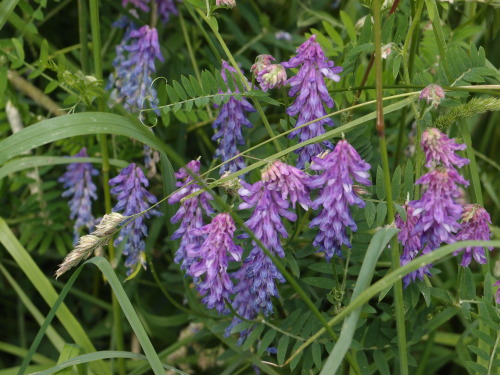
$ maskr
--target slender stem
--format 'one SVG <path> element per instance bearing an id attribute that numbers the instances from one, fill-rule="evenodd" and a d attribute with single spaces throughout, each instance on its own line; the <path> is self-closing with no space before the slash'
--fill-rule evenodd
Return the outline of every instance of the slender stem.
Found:
<path id="1" fill-rule="evenodd" d="M 373 0 L 374 27 L 375 49 L 376 96 L 377 104 L 376 130 L 379 137 L 380 149 L 384 174 L 388 213 L 388 224 L 394 222 L 394 212 L 389 163 L 386 142 L 383 110 L 382 73 L 381 44 L 381 25 L 380 0 Z M 404 305 L 401 280 L 398 280 L 394 285 L 395 310 L 396 318 L 397 338 L 399 353 L 400 374 L 404 375 L 408 375 L 408 363 L 404 313 Z M 391 257 L 393 270 L 397 270 L 400 265 L 398 240 L 395 236 L 391 242 Z"/>
<path id="2" fill-rule="evenodd" d="M 95 77 L 101 82 L 103 78 L 101 56 L 101 41 L 99 17 L 99 0 L 90 0 L 90 15 L 92 39 L 92 47 Z M 106 213 L 111 212 L 111 200 L 109 182 L 109 174 L 110 168 L 107 135 L 102 133 L 99 138 L 102 161 L 102 175 L 105 209 Z M 116 346 L 117 350 L 124 350 L 124 340 L 122 322 L 122 317 L 119 303 L 114 293 L 112 292 L 112 298 L 113 320 L 114 327 L 113 331 L 116 339 Z M 117 359 L 118 371 L 120 375 L 125 375 L 126 371 L 125 362 L 123 358 Z M 110 262 L 112 265 L 115 258 L 113 243 L 110 241 L 108 245 Z M 98 98 L 98 111 L 104 111 L 105 106 L 104 97 Z"/>
<path id="3" fill-rule="evenodd" d="M 232 54 L 229 50 L 225 42 L 215 26 L 210 20 L 201 10 L 197 9 L 198 13 L 211 28 L 216 38 L 219 42 L 222 48 L 230 61 L 232 66 L 236 69 L 237 73 L 240 77 L 248 92 L 251 88 L 245 77 L 241 71 Z M 254 105 L 270 137 L 274 139 L 274 133 L 268 120 L 264 113 L 262 108 L 257 99 L 251 98 Z M 274 145 L 279 152 L 282 148 L 278 141 L 275 138 L 273 141 Z"/>
<path id="4" fill-rule="evenodd" d="M 79 28 L 80 52 L 81 68 L 84 74 L 86 74 L 90 71 L 89 66 L 89 59 L 87 38 L 88 32 L 88 26 L 87 22 L 88 18 L 88 13 L 87 0 L 78 0 L 78 8 Z"/>

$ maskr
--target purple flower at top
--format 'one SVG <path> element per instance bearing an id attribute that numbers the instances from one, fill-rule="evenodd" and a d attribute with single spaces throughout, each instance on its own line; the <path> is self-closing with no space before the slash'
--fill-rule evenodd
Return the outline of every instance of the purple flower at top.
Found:
<path id="1" fill-rule="evenodd" d="M 433 170 L 426 174 L 416 181 L 416 184 L 427 185 L 426 189 L 420 200 L 410 202 L 409 204 L 414 208 L 413 215 L 420 215 L 419 219 L 414 227 L 412 235 L 420 234 L 422 245 L 426 244 L 432 249 L 439 247 L 441 243 L 455 243 L 454 234 L 461 228 L 457 221 L 460 217 L 462 212 L 462 208 L 455 200 L 460 194 L 458 183 L 467 187 L 468 183 L 454 168 L 439 168 Z"/>
<path id="2" fill-rule="evenodd" d="M 491 224 L 490 216 L 486 210 L 477 204 L 470 204 L 463 207 L 462 220 L 462 226 L 456 237 L 456 241 L 477 240 L 489 241 L 491 237 L 491 233 L 488 224 Z M 484 248 L 475 246 L 477 247 L 468 247 L 456 250 L 453 254 L 455 256 L 463 252 L 463 256 L 461 265 L 467 268 L 473 259 L 480 264 L 486 264 L 486 258 Z M 488 250 L 493 250 L 493 247 L 489 247 Z"/>
<path id="3" fill-rule="evenodd" d="M 198 195 L 180 202 L 182 199 L 200 190 L 200 186 L 195 182 L 191 174 L 198 175 L 200 170 L 200 160 L 191 160 L 185 167 L 180 169 L 175 175 L 177 181 L 176 186 L 181 188 L 169 197 L 168 202 L 170 204 L 180 203 L 180 207 L 176 214 L 171 218 L 171 223 L 181 222 L 180 226 L 171 236 L 171 240 L 181 239 L 179 247 L 175 255 L 174 260 L 177 264 L 181 263 L 181 268 L 187 271 L 196 259 L 193 252 L 198 250 L 203 243 L 204 237 L 196 234 L 196 230 L 204 226 L 203 217 L 203 211 L 208 215 L 212 214 L 213 210 L 208 201 L 213 199 L 208 193 L 203 192 Z M 188 174 L 188 169 L 192 173 Z"/>
<path id="4" fill-rule="evenodd" d="M 257 56 L 254 63 L 251 67 L 250 72 L 252 72 L 257 78 L 257 76 L 262 70 L 270 65 L 271 65 L 271 61 L 275 61 L 275 59 L 272 55 L 266 54 L 262 54 Z"/>
<path id="5" fill-rule="evenodd" d="M 116 75 L 112 79 L 117 91 L 113 96 L 118 99 L 126 101 L 126 107 L 131 108 L 136 107 L 142 110 L 144 100 L 149 97 L 153 97 L 150 101 L 154 106 L 156 103 L 156 92 L 151 86 L 152 80 L 151 75 L 156 71 L 155 64 L 155 59 L 163 61 L 158 42 L 158 35 L 156 29 L 146 25 L 138 29 L 125 30 L 124 40 L 117 47 L 117 57 L 113 64 L 116 70 Z"/>
<path id="6" fill-rule="evenodd" d="M 289 97 L 297 96 L 293 104 L 287 110 L 287 114 L 291 116 L 298 116 L 295 126 L 296 128 L 326 115 L 324 105 L 330 108 L 334 107 L 334 102 L 331 98 L 326 87 L 324 76 L 336 82 L 340 81 L 339 73 L 343 70 L 341 66 L 334 66 L 334 62 L 327 59 L 320 45 L 316 41 L 316 35 L 313 35 L 297 49 L 297 55 L 286 62 L 281 64 L 286 68 L 300 67 L 299 72 L 286 82 L 291 86 Z M 303 142 L 325 133 L 324 125 L 333 126 L 333 121 L 329 118 L 325 118 L 298 129 L 290 133 L 289 138 L 299 137 L 299 142 Z M 310 162 L 312 157 L 320 154 L 325 149 L 319 144 L 310 144 L 298 150 L 299 156 L 297 167 L 303 169 L 305 162 Z M 331 148 L 331 142 L 322 142 L 326 147 Z"/>
<path id="7" fill-rule="evenodd" d="M 262 91 L 267 91 L 270 89 L 277 87 L 282 87 L 286 83 L 287 77 L 285 69 L 281 64 L 271 64 L 260 70 L 257 76 L 257 80 L 261 87 Z"/>
<path id="8" fill-rule="evenodd" d="M 166 23 L 170 20 L 170 16 L 173 14 L 174 15 L 178 15 L 178 11 L 175 2 L 181 1 L 179 0 L 156 0 L 158 8 L 158 13 L 163 22 Z"/>
<path id="9" fill-rule="evenodd" d="M 97 200 L 96 187 L 92 180 L 92 176 L 96 176 L 99 172 L 93 167 L 91 163 L 71 163 L 66 168 L 66 172 L 58 180 L 66 190 L 62 193 L 62 197 L 71 197 L 68 203 L 70 210 L 70 219 L 75 220 L 74 229 L 74 243 L 77 244 L 79 237 L 79 231 L 82 227 L 86 227 L 91 231 L 94 225 L 94 219 L 91 212 L 92 200 Z M 72 157 L 89 157 L 85 147 Z"/>
<path id="10" fill-rule="evenodd" d="M 455 151 L 460 150 L 464 150 L 467 146 L 464 144 L 459 144 L 455 142 L 455 139 L 450 139 L 436 128 L 428 128 L 422 134 L 422 138 L 421 145 L 426 157 L 426 162 L 425 166 L 430 168 L 439 165 L 450 168 L 454 165 L 459 168 L 469 163 L 469 159 L 461 157 L 455 154 Z"/>
<path id="11" fill-rule="evenodd" d="M 147 4 L 151 1 L 149 0 L 122 0 L 122 6 L 125 7 L 130 3 L 132 6 L 145 12 L 147 12 L 149 11 L 149 7 Z"/>
<path id="12" fill-rule="evenodd" d="M 354 181 L 364 185 L 370 185 L 369 176 L 370 165 L 364 161 L 353 147 L 345 140 L 340 140 L 332 151 L 322 158 L 313 156 L 311 167 L 312 170 L 324 172 L 314 178 L 310 184 L 310 188 L 321 188 L 319 195 L 312 203 L 312 209 L 321 209 L 320 214 L 310 222 L 310 228 L 319 227 L 319 232 L 313 243 L 321 251 L 325 252 L 325 257 L 328 262 L 335 255 L 341 256 L 341 245 L 352 247 L 346 230 L 348 227 L 355 233 L 357 226 L 351 215 L 349 206 L 356 205 L 363 208 L 366 204 L 356 193 L 353 189 Z"/>
<path id="13" fill-rule="evenodd" d="M 120 171 L 119 175 L 109 180 L 109 185 L 113 187 L 110 192 L 118 201 L 112 211 L 119 212 L 126 216 L 132 216 L 148 209 L 151 204 L 157 203 L 157 198 L 146 190 L 150 184 L 141 169 L 141 168 L 132 163 L 127 167 Z M 146 268 L 146 263 L 144 255 L 145 247 L 144 237 L 146 237 L 148 232 L 145 221 L 153 215 L 160 216 L 162 214 L 154 209 L 152 209 L 130 220 L 121 230 L 119 235 L 115 241 L 115 247 L 125 241 L 123 252 L 127 257 L 124 265 L 129 268 L 128 272 L 129 276 L 133 272 L 134 268 L 139 262 Z"/>
<path id="14" fill-rule="evenodd" d="M 245 141 L 243 137 L 242 126 L 251 128 L 252 124 L 247 118 L 245 112 L 255 112 L 254 107 L 245 99 L 238 100 L 232 96 L 228 102 L 222 105 L 219 115 L 212 125 L 216 132 L 211 140 L 218 141 L 218 146 L 214 155 L 220 158 L 224 162 L 231 159 L 239 154 L 237 145 L 244 145 Z M 245 163 L 242 157 L 238 157 L 223 165 L 220 169 L 221 175 L 227 171 L 233 172 L 245 168 Z M 226 69 L 234 73 L 237 71 L 226 62 L 222 60 L 222 69 L 221 74 L 227 83 Z"/>
<path id="15" fill-rule="evenodd" d="M 431 104 L 434 108 L 438 108 L 439 105 L 442 100 L 445 96 L 445 93 L 442 87 L 436 84 L 430 84 L 423 89 L 420 94 L 419 99 L 423 100 L 422 99 L 426 100 L 427 104 Z"/>
<path id="16" fill-rule="evenodd" d="M 426 246 L 423 251 L 419 234 L 414 234 L 414 228 L 419 218 L 419 215 L 414 215 L 414 208 L 406 204 L 402 207 L 406 210 L 406 222 L 401 218 L 399 214 L 396 216 L 395 223 L 396 227 L 400 230 L 398 234 L 398 238 L 403 248 L 403 253 L 401 256 L 400 262 L 401 266 L 405 265 L 418 256 L 432 251 Z M 423 281 L 424 275 L 431 276 L 430 270 L 433 266 L 429 264 L 416 270 L 405 276 L 404 275 L 403 281 L 406 288 L 411 282 L 415 282 L 417 278 Z"/>
<path id="17" fill-rule="evenodd" d="M 189 274 L 198 279 L 197 288 L 201 295 L 206 295 L 203 301 L 209 309 L 215 308 L 220 312 L 225 310 L 225 300 L 229 300 L 229 296 L 233 291 L 233 285 L 227 273 L 229 255 L 235 261 L 241 261 L 242 248 L 234 244 L 233 237 L 235 229 L 234 221 L 228 213 L 221 213 L 214 218 L 211 223 L 193 231 L 199 236 L 207 236 L 200 248 L 192 252 L 188 249 L 188 256 L 197 260 L 189 267 Z M 200 276 L 205 275 L 203 279 Z"/>

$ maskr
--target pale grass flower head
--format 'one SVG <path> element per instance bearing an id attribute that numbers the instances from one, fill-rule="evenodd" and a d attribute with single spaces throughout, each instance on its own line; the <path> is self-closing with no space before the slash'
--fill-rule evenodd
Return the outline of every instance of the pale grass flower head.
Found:
<path id="1" fill-rule="evenodd" d="M 55 277 L 58 278 L 67 271 L 80 263 L 80 261 L 87 259 L 92 252 L 94 250 L 101 246 L 105 245 L 107 242 L 107 238 L 100 237 L 93 234 L 89 234 L 81 237 L 78 243 L 74 249 L 67 255 L 55 273 Z"/>
<path id="2" fill-rule="evenodd" d="M 232 8 L 236 6 L 236 0 L 216 0 L 216 6 Z"/>
<path id="3" fill-rule="evenodd" d="M 121 214 L 117 212 L 112 212 L 112 213 L 104 215 L 100 222 L 97 226 L 93 234 L 98 236 L 103 237 L 111 235 L 117 227 L 119 225 L 127 218 Z"/>

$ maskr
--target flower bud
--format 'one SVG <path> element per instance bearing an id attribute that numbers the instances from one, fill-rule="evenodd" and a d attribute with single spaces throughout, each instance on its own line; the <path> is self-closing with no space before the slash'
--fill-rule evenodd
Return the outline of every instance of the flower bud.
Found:
<path id="1" fill-rule="evenodd" d="M 436 84 L 430 84 L 421 91 L 419 99 L 425 99 L 428 105 L 429 103 L 436 108 L 437 108 L 442 100 L 445 96 L 445 93 L 442 87 Z"/>
<path id="2" fill-rule="evenodd" d="M 267 91 L 272 88 L 279 87 L 283 86 L 287 79 L 285 68 L 280 64 L 272 64 L 259 71 L 257 75 L 257 79 L 263 91 Z"/>

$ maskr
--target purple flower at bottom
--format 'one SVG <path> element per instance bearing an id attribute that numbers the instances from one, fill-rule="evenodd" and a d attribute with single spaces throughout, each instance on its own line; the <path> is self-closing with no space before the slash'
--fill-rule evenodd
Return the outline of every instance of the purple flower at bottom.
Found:
<path id="1" fill-rule="evenodd" d="M 415 226 L 412 235 L 416 235 L 421 234 L 421 239 L 422 245 L 427 245 L 432 249 L 438 248 L 442 242 L 451 243 L 455 242 L 454 234 L 461 228 L 457 221 L 460 217 L 462 212 L 462 207 L 454 200 L 461 195 L 457 184 L 461 184 L 467 187 L 468 183 L 455 169 L 439 168 L 429 172 L 416 181 L 416 184 L 427 185 L 426 189 L 420 200 L 410 202 L 409 205 L 415 209 L 412 215 L 419 215 L 420 217 Z"/>
<path id="2" fill-rule="evenodd" d="M 150 205 L 157 203 L 157 198 L 146 190 L 149 183 L 141 169 L 133 163 L 131 163 L 119 173 L 119 175 L 109 180 L 109 185 L 113 187 L 110 192 L 116 198 L 118 202 L 113 209 L 114 212 L 120 212 L 125 216 L 132 216 L 148 209 Z M 148 232 L 145 220 L 153 215 L 160 216 L 161 213 L 153 209 L 130 220 L 121 230 L 119 235 L 115 241 L 115 247 L 125 241 L 123 252 L 127 257 L 124 265 L 129 268 L 128 272 L 129 276 L 133 272 L 134 268 L 139 262 L 146 268 L 146 264 L 144 256 L 145 246 L 144 238 Z"/>
<path id="3" fill-rule="evenodd" d="M 462 220 L 462 226 L 456 237 L 456 241 L 477 240 L 489 241 L 491 237 L 491 233 L 488 224 L 491 224 L 490 216 L 486 210 L 477 204 L 470 204 L 463 207 Z M 463 256 L 461 265 L 467 268 L 473 259 L 480 264 L 486 264 L 486 259 L 484 247 L 467 247 L 456 250 L 453 254 L 455 256 L 463 252 Z M 489 247 L 488 250 L 493 250 L 493 247 Z"/>
<path id="4" fill-rule="evenodd" d="M 312 203 L 312 209 L 321 209 L 319 215 L 310 222 L 310 228 L 319 227 L 319 232 L 312 245 L 319 247 L 319 251 L 324 251 L 327 262 L 335 255 L 341 256 L 341 245 L 352 247 L 345 228 L 350 228 L 353 232 L 357 231 L 357 226 L 351 215 L 349 206 L 356 205 L 362 208 L 366 205 L 353 189 L 354 181 L 366 185 L 371 185 L 368 172 L 370 165 L 363 160 L 352 146 L 345 140 L 340 140 L 333 151 L 327 154 L 324 158 L 314 157 L 310 169 L 317 171 L 322 171 L 323 173 L 315 177 L 310 184 L 310 188 L 321 188 L 319 195 Z"/>
<path id="5" fill-rule="evenodd" d="M 178 181 L 175 186 L 181 188 L 169 197 L 168 202 L 170 204 L 181 203 L 177 213 L 169 220 L 173 223 L 181 222 L 180 226 L 171 236 L 171 240 L 181 239 L 180 245 L 174 257 L 174 262 L 178 264 L 181 263 L 181 269 L 188 270 L 191 265 L 196 259 L 193 252 L 200 248 L 203 242 L 203 237 L 195 234 L 195 230 L 203 227 L 203 211 L 208 215 L 214 213 L 208 201 L 213 199 L 208 193 L 203 192 L 196 196 L 185 200 L 181 202 L 182 199 L 200 190 L 200 186 L 194 182 L 194 178 L 188 173 L 188 169 L 193 175 L 199 175 L 200 167 L 200 160 L 191 160 L 185 167 L 180 169 L 175 175 Z M 188 249 L 193 256 L 188 255 Z"/>
<path id="6" fill-rule="evenodd" d="M 92 176 L 98 175 L 99 172 L 94 168 L 91 163 L 72 163 L 67 166 L 64 175 L 59 178 L 58 182 L 63 183 L 63 187 L 67 190 L 63 191 L 62 197 L 71 197 L 68 203 L 70 208 L 70 219 L 75 220 L 74 227 L 74 243 L 78 243 L 79 234 L 79 230 L 85 226 L 91 231 L 94 225 L 94 218 L 91 211 L 92 201 L 97 199 L 96 191 L 97 189 L 95 185 L 92 181 Z M 88 157 L 86 149 L 82 148 L 74 157 Z"/>
<path id="7" fill-rule="evenodd" d="M 327 115 L 323 105 L 331 108 L 335 105 L 329 94 L 323 77 L 328 78 L 336 82 L 340 81 L 339 73 L 343 70 L 341 66 L 334 66 L 334 62 L 327 59 L 320 45 L 316 41 L 316 35 L 313 35 L 297 49 L 297 55 L 286 62 L 281 64 L 286 68 L 295 68 L 301 66 L 297 74 L 286 82 L 291 86 L 289 97 L 297 96 L 293 104 L 287 110 L 287 114 L 291 116 L 298 116 L 295 126 L 296 128 Z M 324 125 L 333 126 L 333 121 L 329 118 L 325 118 L 295 130 L 289 134 L 289 138 L 299 137 L 299 142 L 303 142 L 325 133 Z M 311 144 L 298 150 L 299 156 L 296 168 L 303 168 L 305 163 L 311 161 L 312 157 L 320 154 L 325 149 L 319 144 Z M 331 142 L 325 141 L 324 146 L 331 148 Z"/>
<path id="8" fill-rule="evenodd" d="M 221 213 L 216 216 L 210 224 L 206 225 L 199 229 L 194 230 L 195 235 L 206 236 L 205 240 L 199 249 L 194 252 L 188 251 L 188 256 L 192 257 L 197 260 L 189 267 L 189 274 L 198 279 L 197 288 L 201 295 L 206 295 L 203 301 L 209 309 L 215 308 L 220 312 L 224 311 L 225 307 L 225 300 L 229 300 L 229 296 L 233 291 L 233 285 L 227 273 L 229 254 L 234 261 L 241 261 L 242 248 L 234 244 L 233 237 L 235 229 L 234 221 L 228 213 Z M 203 274 L 205 277 L 201 278 Z"/>
<path id="9" fill-rule="evenodd" d="M 398 234 L 398 239 L 403 247 L 403 253 L 401 256 L 400 262 L 401 266 L 405 265 L 418 256 L 428 253 L 431 250 L 427 247 L 419 254 L 422 248 L 420 238 L 420 234 L 414 234 L 414 228 L 419 219 L 419 215 L 414 215 L 414 208 L 406 204 L 402 207 L 406 210 L 406 221 L 403 221 L 399 214 L 396 216 L 395 223 L 396 227 L 400 230 Z M 430 271 L 433 265 L 429 264 L 416 270 L 405 276 L 404 275 L 403 281 L 406 288 L 411 282 L 415 282 L 417 278 L 423 280 L 424 275 L 431 276 Z"/>

